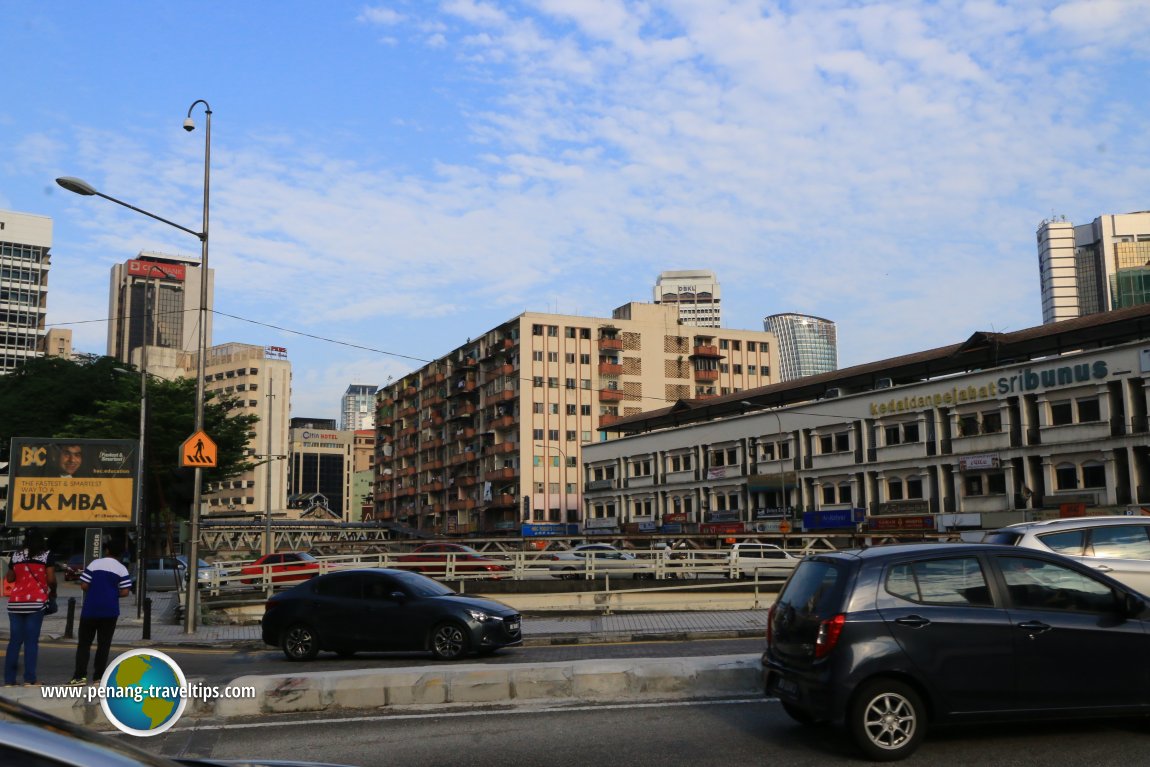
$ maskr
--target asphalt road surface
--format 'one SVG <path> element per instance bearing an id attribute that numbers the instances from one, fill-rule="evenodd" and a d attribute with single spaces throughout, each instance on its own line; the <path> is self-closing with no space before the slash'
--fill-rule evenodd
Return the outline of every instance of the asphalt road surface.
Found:
<path id="1" fill-rule="evenodd" d="M 259 651 L 201 648 L 157 647 L 175 660 L 187 676 L 202 679 L 213 684 L 222 684 L 244 675 L 331 671 L 344 671 L 363 668 L 397 668 L 447 663 L 434 660 L 429 653 L 361 653 L 345 660 L 324 652 L 315 661 L 304 663 L 287 662 L 280 650 L 270 648 Z M 588 645 L 566 645 L 509 648 L 487 657 L 470 657 L 464 662 L 499 664 L 618 658 L 681 657 L 760 653 L 763 648 L 763 639 L 701 640 L 678 642 L 655 641 Z M 40 680 L 47 684 L 67 682 L 71 678 L 75 653 L 75 640 L 41 641 L 38 668 Z M 134 647 L 113 645 L 111 657 Z"/>
<path id="2" fill-rule="evenodd" d="M 224 723 L 200 722 L 185 728 L 182 723 L 161 736 L 133 740 L 133 745 L 169 756 L 236 759 L 241 757 L 290 758 L 373 767 L 441 767 L 449 764 L 470 767 L 610 767 L 680 767 L 758 765 L 806 766 L 862 764 L 845 732 L 835 727 L 804 727 L 793 723 L 774 700 L 746 698 L 720 701 L 669 702 L 653 700 L 592 705 L 537 706 L 508 708 L 434 707 L 374 715 L 286 717 Z M 935 728 L 912 760 L 916 767 L 977 764 L 981 767 L 1075 765 L 1130 767 L 1144 762 L 1150 734 L 1147 723 L 1125 720 L 1088 723 L 994 725 Z"/>

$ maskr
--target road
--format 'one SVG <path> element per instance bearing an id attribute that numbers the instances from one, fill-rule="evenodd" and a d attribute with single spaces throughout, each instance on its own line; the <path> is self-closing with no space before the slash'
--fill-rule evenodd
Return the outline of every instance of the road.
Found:
<path id="1" fill-rule="evenodd" d="M 395 668 L 437 664 L 428 653 L 362 653 L 346 660 L 324 652 L 315 662 L 288 663 L 280 651 L 271 649 L 255 651 L 223 649 L 163 647 L 157 648 L 174 659 L 188 677 L 201 678 L 212 684 L 222 684 L 245 674 L 275 674 L 328 671 L 344 671 L 362 668 Z M 618 658 L 684 657 L 705 655 L 750 654 L 762 652 L 762 639 L 667 641 L 523 647 L 506 649 L 491 656 L 470 658 L 465 662 L 499 664 Z M 62 683 L 71 678 L 75 653 L 75 641 L 55 640 L 40 642 L 39 675 L 44 683 Z M 112 657 L 134 647 L 113 646 Z"/>
<path id="2" fill-rule="evenodd" d="M 162 736 L 132 740 L 133 745 L 170 756 L 214 758 L 289 758 L 350 764 L 362 767 L 438 767 L 458 764 L 470 767 L 557 767 L 600 767 L 625 764 L 634 767 L 775 764 L 798 767 L 861 764 L 844 731 L 831 727 L 804 728 L 791 722 L 774 700 L 750 698 L 720 701 L 666 702 L 651 700 L 557 707 L 475 708 L 438 707 L 383 715 L 275 718 L 235 723 L 198 722 L 194 728 L 180 725 Z M 1149 735 L 1145 723 L 1117 722 L 936 728 L 913 759 L 918 767 L 977 763 L 981 767 L 1074 764 L 1129 767 L 1143 762 Z"/>

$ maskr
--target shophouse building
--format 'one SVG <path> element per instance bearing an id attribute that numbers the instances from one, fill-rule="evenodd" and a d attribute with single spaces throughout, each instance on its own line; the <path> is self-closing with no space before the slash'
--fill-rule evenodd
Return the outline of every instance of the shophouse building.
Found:
<path id="1" fill-rule="evenodd" d="M 886 532 L 984 529 L 1034 518 L 1099 513 L 1150 513 L 1150 388 L 1150 306 L 1143 305 L 1008 333 L 979 332 L 959 344 L 703 401 L 691 400 L 620 420 L 609 426 L 620 438 L 583 447 L 584 515 L 588 528 L 660 532 L 737 533 L 840 529 Z"/>

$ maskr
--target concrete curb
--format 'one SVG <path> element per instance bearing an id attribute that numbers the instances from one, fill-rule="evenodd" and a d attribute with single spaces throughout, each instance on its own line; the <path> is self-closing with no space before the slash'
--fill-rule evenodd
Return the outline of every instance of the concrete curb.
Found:
<path id="1" fill-rule="evenodd" d="M 756 695 L 762 693 L 761 670 L 757 654 L 688 658 L 665 658 L 622 660 L 590 660 L 528 664 L 457 664 L 374 670 L 370 669 L 240 677 L 227 685 L 236 695 L 241 688 L 253 687 L 256 696 L 189 701 L 182 719 L 227 719 L 286 713 L 359 711 L 428 704 L 478 704 L 570 701 L 638 700 L 649 696 L 664 699 Z M 12 696 L 26 705 L 95 729 L 110 729 L 97 700 L 48 699 L 37 688 L 19 688 Z"/>

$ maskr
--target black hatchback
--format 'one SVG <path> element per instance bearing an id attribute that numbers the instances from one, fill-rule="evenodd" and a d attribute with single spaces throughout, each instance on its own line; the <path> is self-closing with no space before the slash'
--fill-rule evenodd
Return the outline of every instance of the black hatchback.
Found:
<path id="1" fill-rule="evenodd" d="M 765 692 L 779 698 L 785 711 L 799 723 L 843 722 L 867 757 L 883 762 L 904 758 L 918 747 L 930 722 L 957 722 L 1008 718 L 1086 718 L 1150 713 L 1150 613 L 1142 595 L 1091 569 L 1054 554 L 982 544 L 921 544 L 885 546 L 809 556 L 799 564 L 770 610 L 763 663 Z"/>
<path id="2" fill-rule="evenodd" d="M 437 659 L 454 660 L 473 652 L 483 654 L 522 643 L 521 616 L 516 610 L 497 601 L 460 595 L 433 579 L 408 571 L 377 568 L 336 571 L 321 575 L 274 596 L 266 604 L 262 624 L 263 642 L 280 647 L 290 661 L 312 660 L 322 650 L 332 651 L 347 657 L 358 651 L 430 651 Z"/>

